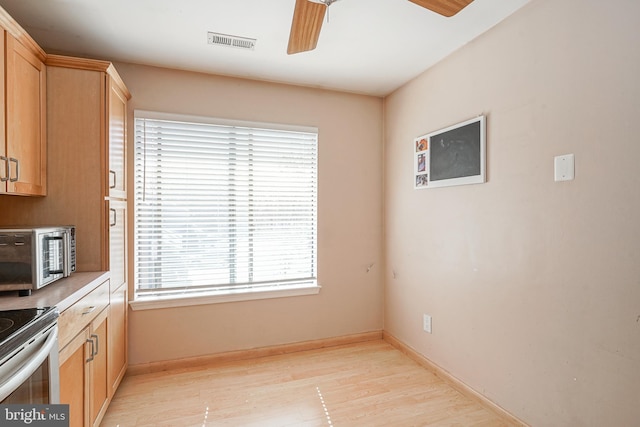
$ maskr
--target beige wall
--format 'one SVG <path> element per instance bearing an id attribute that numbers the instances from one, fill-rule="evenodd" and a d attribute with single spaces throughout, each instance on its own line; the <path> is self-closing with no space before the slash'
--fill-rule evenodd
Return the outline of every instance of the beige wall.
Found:
<path id="1" fill-rule="evenodd" d="M 638 29 L 639 1 L 533 0 L 520 11 L 389 96 L 385 103 L 385 194 L 386 252 L 385 329 L 512 413 L 535 426 L 636 426 L 640 417 L 640 145 L 638 126 L 640 107 L 640 33 Z M 412 138 L 483 113 L 487 115 L 487 184 L 415 191 L 412 187 Z M 568 182 L 553 182 L 553 156 L 569 153 L 576 155 L 576 180 Z M 422 332 L 422 313 L 433 315 L 433 335 Z"/>
<path id="2" fill-rule="evenodd" d="M 130 364 L 136 364 L 354 334 L 382 330 L 382 100 L 378 98 L 201 74 L 126 64 L 115 64 L 131 92 L 130 119 L 135 109 L 317 127 L 319 131 L 318 279 L 322 287 L 319 295 L 130 312 Z M 367 266 L 375 264 L 368 274 Z"/>

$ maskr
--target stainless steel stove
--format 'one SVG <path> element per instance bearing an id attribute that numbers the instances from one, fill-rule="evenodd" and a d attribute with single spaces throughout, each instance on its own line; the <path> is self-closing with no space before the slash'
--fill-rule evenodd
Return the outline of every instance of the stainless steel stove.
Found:
<path id="1" fill-rule="evenodd" d="M 24 404 L 28 403 L 37 404 L 58 403 L 59 399 L 58 347 L 57 340 L 57 324 L 58 312 L 54 306 L 45 308 L 33 308 L 16 310 L 0 311 L 0 403 L 4 404 L 17 403 Z"/>

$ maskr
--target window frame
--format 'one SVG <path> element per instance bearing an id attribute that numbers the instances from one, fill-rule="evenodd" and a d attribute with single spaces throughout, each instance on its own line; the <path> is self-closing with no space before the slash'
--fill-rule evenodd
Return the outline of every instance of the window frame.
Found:
<path id="1" fill-rule="evenodd" d="M 194 291 L 184 294 L 177 294 L 166 296 L 151 295 L 143 296 L 138 294 L 136 275 L 138 245 L 135 220 L 133 225 L 134 229 L 132 233 L 134 242 L 133 266 L 134 278 L 132 285 L 133 300 L 129 303 L 133 310 L 140 310 L 231 302 L 318 294 L 321 288 L 318 281 L 318 255 L 317 238 L 318 220 L 316 211 L 315 279 L 289 283 L 277 282 L 272 286 L 262 286 L 253 289 L 229 288 L 220 290 L 208 289 L 201 292 Z M 134 110 L 134 129 L 138 119 L 180 121 L 189 123 L 210 124 L 217 126 L 233 126 L 247 128 L 265 129 L 278 131 L 312 133 L 316 134 L 316 166 L 319 156 L 319 133 L 316 127 L 223 119 L 212 117 L 178 114 L 141 110 Z M 133 167 L 135 177 L 135 170 L 137 137 L 134 130 Z M 134 193 L 132 200 L 133 209 L 135 217 L 137 189 L 134 182 Z M 316 182 L 316 199 L 318 196 L 318 182 Z"/>

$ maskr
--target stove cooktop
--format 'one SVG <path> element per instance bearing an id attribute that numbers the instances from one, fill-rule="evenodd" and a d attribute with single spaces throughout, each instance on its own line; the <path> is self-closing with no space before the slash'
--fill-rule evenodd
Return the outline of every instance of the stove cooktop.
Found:
<path id="1" fill-rule="evenodd" d="M 38 332 L 54 324 L 58 316 L 58 310 L 54 307 L 46 307 L 44 308 L 36 308 L 13 310 L 0 311 L 0 360 L 33 337 Z"/>

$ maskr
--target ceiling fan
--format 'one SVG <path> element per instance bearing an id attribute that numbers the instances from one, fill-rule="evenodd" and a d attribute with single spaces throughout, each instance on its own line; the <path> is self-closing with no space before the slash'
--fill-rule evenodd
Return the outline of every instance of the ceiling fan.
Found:
<path id="1" fill-rule="evenodd" d="M 337 0 L 296 0 L 287 53 L 292 54 L 303 52 L 315 49 L 324 19 L 327 8 Z M 453 16 L 474 0 L 408 0 L 413 3 L 447 17 Z"/>

